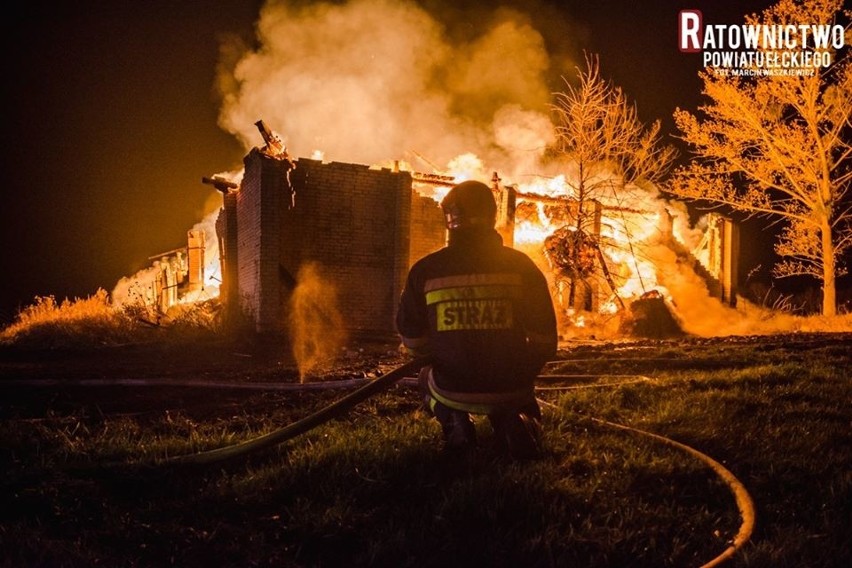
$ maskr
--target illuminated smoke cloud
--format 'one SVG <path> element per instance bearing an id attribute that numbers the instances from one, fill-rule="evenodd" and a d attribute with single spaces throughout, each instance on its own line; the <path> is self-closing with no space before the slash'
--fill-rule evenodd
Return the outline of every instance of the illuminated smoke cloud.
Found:
<path id="1" fill-rule="evenodd" d="M 248 149 L 258 143 L 254 123 L 261 117 L 283 137 L 292 155 L 309 156 L 318 149 L 330 160 L 375 164 L 401 158 L 420 171 L 429 171 L 429 161 L 443 168 L 457 155 L 473 151 L 488 164 L 500 164 L 501 175 L 523 155 L 526 162 L 540 154 L 552 137 L 552 127 L 545 113 L 551 95 L 544 76 L 551 65 L 542 36 L 519 13 L 505 10 L 485 23 L 485 28 L 462 40 L 450 41 L 442 24 L 415 3 L 386 0 L 356 0 L 343 4 L 321 3 L 297 7 L 273 0 L 263 7 L 257 27 L 259 48 L 243 52 L 230 67 L 222 69 L 220 84 L 224 102 L 220 115 L 220 126 L 240 138 Z"/>
<path id="2" fill-rule="evenodd" d="M 566 56 L 571 33 L 578 30 L 541 2 L 514 2 L 534 6 L 527 15 L 509 7 L 493 10 L 479 6 L 474 18 L 468 2 L 429 1 L 428 6 L 441 6 L 442 19 L 410 0 L 352 0 L 343 4 L 270 1 L 262 9 L 257 25 L 257 46 L 223 45 L 219 81 L 222 103 L 219 119 L 222 128 L 234 134 L 247 149 L 260 144 L 254 123 L 261 118 L 281 136 L 293 157 L 309 157 L 319 150 L 326 160 L 388 166 L 395 159 L 417 171 L 442 173 L 488 180 L 495 170 L 506 184 L 518 184 L 521 191 L 550 194 L 531 185 L 563 185 L 546 176 L 572 176 L 571 163 L 544 160 L 545 150 L 554 140 L 554 127 L 548 115 L 554 74 L 573 75 L 574 63 Z M 665 244 L 652 241 L 636 251 L 653 265 L 650 286 L 657 282 L 668 290 L 687 331 L 698 335 L 769 332 L 803 327 L 801 318 L 774 317 L 742 300 L 736 311 L 710 296 L 703 281 Z M 651 212 L 669 211 L 674 235 L 690 251 L 701 240 L 702 230 L 691 225 L 685 205 L 664 200 L 654 187 L 624 188 L 613 205 Z M 323 349 L 313 345 L 315 334 L 302 332 L 305 361 Z M 540 260 L 540 251 L 524 250 Z"/>

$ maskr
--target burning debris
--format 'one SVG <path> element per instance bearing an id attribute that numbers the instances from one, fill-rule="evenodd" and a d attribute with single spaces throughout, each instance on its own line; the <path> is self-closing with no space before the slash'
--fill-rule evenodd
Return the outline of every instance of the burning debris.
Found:
<path id="1" fill-rule="evenodd" d="M 255 124 L 259 131 L 265 143 L 263 147 L 258 150 L 269 157 L 281 160 L 285 160 L 289 161 L 289 155 L 284 144 L 279 136 L 278 136 L 267 126 L 263 120 L 258 120 Z"/>
<path id="2" fill-rule="evenodd" d="M 124 305 L 132 305 L 150 312 L 151 319 L 158 321 L 170 311 L 172 307 L 185 303 L 191 303 L 216 296 L 218 292 L 211 290 L 212 294 L 205 293 L 206 282 L 205 273 L 206 235 L 204 229 L 196 228 L 187 232 L 187 246 L 148 257 L 153 264 L 130 278 L 122 279 L 113 291 L 113 304 Z"/>
<path id="3" fill-rule="evenodd" d="M 644 250 L 650 241 L 676 243 L 667 212 L 659 209 L 628 207 L 621 205 L 606 205 L 597 199 L 581 202 L 565 195 L 559 196 L 554 196 L 524 192 L 518 194 L 517 221 L 521 234 L 521 241 L 528 246 L 540 248 L 552 276 L 555 300 L 564 314 L 620 313 L 626 309 L 626 302 L 662 286 L 657 277 L 660 271 L 645 257 Z M 570 196 L 570 187 L 562 185 L 562 191 Z M 652 197 L 648 196 L 649 205 L 654 205 Z"/>
<path id="4" fill-rule="evenodd" d="M 173 259 L 159 258 L 149 274 L 139 274 L 132 288 L 137 297 L 164 314 L 172 305 L 191 300 L 185 280 L 192 271 L 193 289 L 212 297 L 220 293 L 229 318 L 248 319 L 259 332 L 280 330 L 293 319 L 292 308 L 299 281 L 296 276 L 308 265 L 322 267 L 329 288 L 339 293 L 341 322 L 351 332 L 392 332 L 393 314 L 404 274 L 414 261 L 445 244 L 444 220 L 437 202 L 459 178 L 443 174 L 408 171 L 398 160 L 389 168 L 290 157 L 281 139 L 261 119 L 255 123 L 265 144 L 248 152 L 240 175 L 203 177 L 202 182 L 222 193 L 222 208 L 193 231 L 188 248 L 171 251 Z M 552 179 L 546 187 L 533 184 L 505 184 L 495 171 L 490 177 L 498 211 L 497 229 L 507 245 L 525 250 L 547 273 L 565 336 L 569 337 L 585 327 L 588 333 L 607 334 L 600 329 L 591 330 L 605 319 L 622 334 L 652 337 L 672 336 L 683 332 L 665 284 L 666 270 L 650 255 L 648 247 L 675 249 L 678 264 L 700 266 L 695 254 L 710 266 L 700 269 L 711 283 L 728 267 L 720 289 L 731 297 L 733 289 L 730 268 L 735 262 L 731 223 L 716 217 L 698 248 L 687 247 L 676 238 L 671 214 L 653 194 L 629 187 L 630 199 L 609 203 L 597 199 L 577 200 L 565 179 Z M 210 285 L 209 272 L 215 274 L 215 286 Z"/>
<path id="5" fill-rule="evenodd" d="M 665 298 L 657 290 L 649 292 L 630 304 L 628 312 L 622 321 L 619 331 L 622 336 L 656 339 L 663 339 L 680 337 L 686 335 L 677 318 L 666 302 Z"/>
<path id="6" fill-rule="evenodd" d="M 219 176 L 205 177 L 201 180 L 203 184 L 211 185 L 220 192 L 226 195 L 239 188 L 239 184 L 229 181 Z"/>
<path id="7" fill-rule="evenodd" d="M 590 235 L 584 230 L 567 225 L 561 227 L 544 239 L 544 253 L 554 271 L 554 279 L 558 294 L 558 301 L 562 305 L 575 310 L 592 311 L 595 307 L 595 289 L 592 282 L 596 268 L 603 275 L 615 299 L 623 310 L 624 304 L 617 290 L 597 238 Z"/>

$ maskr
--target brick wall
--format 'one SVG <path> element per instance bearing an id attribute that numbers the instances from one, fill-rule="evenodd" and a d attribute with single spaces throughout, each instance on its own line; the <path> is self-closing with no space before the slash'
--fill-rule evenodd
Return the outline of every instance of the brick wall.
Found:
<path id="1" fill-rule="evenodd" d="M 410 252 L 410 259 L 412 264 L 424 256 L 442 247 L 446 241 L 446 227 L 443 213 L 438 203 L 433 199 L 416 194 L 412 200 L 411 209 Z"/>
<path id="2" fill-rule="evenodd" d="M 256 330 L 262 333 L 282 330 L 281 286 L 279 272 L 281 220 L 281 204 L 286 201 L 289 194 L 289 186 L 287 182 L 288 162 L 269 157 L 254 149 L 244 159 L 245 173 L 237 198 L 237 215 L 238 293 L 241 311 L 254 321 Z"/>
<path id="3" fill-rule="evenodd" d="M 226 282 L 227 301 L 237 297 L 240 311 L 254 322 L 258 332 L 281 331 L 284 327 L 288 296 L 297 284 L 300 268 L 308 263 L 316 264 L 325 280 L 336 289 L 343 318 L 349 331 L 392 332 L 398 298 L 411 263 L 444 245 L 445 239 L 443 217 L 437 203 L 412 191 L 410 174 L 348 163 L 325 163 L 303 158 L 297 160 L 288 175 L 288 165 L 254 150 L 245 157 L 245 173 L 239 192 L 225 196 L 225 206 L 216 225 L 220 238 L 230 243 L 236 233 L 234 252 L 226 248 L 224 280 L 237 280 L 236 292 Z M 233 203 L 236 212 L 229 217 L 229 203 Z"/>
<path id="4" fill-rule="evenodd" d="M 226 318 L 230 322 L 239 311 L 238 269 L 237 218 L 237 192 L 223 193 L 223 204 L 216 221 L 216 232 L 218 239 L 222 281 L 220 287 L 220 296 L 224 302 Z"/>
<path id="5" fill-rule="evenodd" d="M 328 164 L 302 158 L 298 161 L 291 177 L 295 193 L 295 206 L 284 214 L 282 221 L 282 265 L 291 276 L 297 277 L 299 268 L 303 263 L 314 262 L 321 266 L 323 275 L 335 286 L 347 328 L 360 331 L 392 331 L 395 306 L 409 263 L 409 230 L 412 193 L 410 174 L 403 172 L 392 172 L 387 169 L 376 170 L 364 165 L 332 162 Z"/>

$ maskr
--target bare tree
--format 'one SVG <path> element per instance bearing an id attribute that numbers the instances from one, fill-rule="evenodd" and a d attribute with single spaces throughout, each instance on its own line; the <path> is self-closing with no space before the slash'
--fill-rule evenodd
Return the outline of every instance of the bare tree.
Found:
<path id="1" fill-rule="evenodd" d="M 590 271 L 596 258 L 610 286 L 614 286 L 595 237 L 596 231 L 593 226 L 599 213 L 592 204 L 601 199 L 618 202 L 618 191 L 631 184 L 640 185 L 659 182 L 669 170 L 675 156 L 674 147 L 661 145 L 659 120 L 647 127 L 639 120 L 636 107 L 628 102 L 622 90 L 600 76 L 598 57 L 587 56 L 585 71 L 578 70 L 579 81 L 575 87 L 565 78 L 566 90 L 556 94 L 553 109 L 557 137 L 554 152 L 572 163 L 575 169 L 574 174 L 566 176 L 566 183 L 573 191 L 572 223 L 556 232 L 548 247 L 549 258 L 559 257 L 557 261 L 570 280 L 569 304 L 574 305 L 576 285 L 584 281 L 584 272 Z"/>
<path id="2" fill-rule="evenodd" d="M 852 103 L 852 74 L 847 47 L 839 51 L 827 49 L 833 58 L 830 67 L 810 67 L 801 74 L 775 75 L 723 74 L 704 69 L 700 74 L 710 103 L 700 107 L 701 118 L 678 108 L 674 115 L 677 126 L 696 154 L 696 160 L 677 170 L 668 190 L 677 195 L 756 215 L 766 215 L 785 223 L 774 250 L 783 258 L 774 268 L 775 277 L 806 275 L 823 281 L 823 315 L 836 315 L 836 277 L 845 273 L 841 255 L 852 246 L 852 206 L 848 187 L 852 178 L 852 141 L 850 134 Z M 842 0 L 781 0 L 761 14 L 746 17 L 746 24 L 834 25 L 841 12 Z"/>

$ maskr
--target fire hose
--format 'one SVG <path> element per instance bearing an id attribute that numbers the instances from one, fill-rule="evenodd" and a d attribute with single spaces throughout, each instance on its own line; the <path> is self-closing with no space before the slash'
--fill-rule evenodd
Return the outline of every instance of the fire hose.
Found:
<path id="1" fill-rule="evenodd" d="M 748 492 L 744 486 L 730 471 L 717 461 L 705 454 L 689 446 L 666 437 L 631 427 L 593 418 L 594 421 L 610 427 L 639 434 L 685 451 L 708 465 L 727 486 L 733 495 L 742 520 L 740 528 L 728 547 L 720 554 L 699 568 L 712 568 L 720 565 L 725 561 L 731 558 L 750 538 L 754 528 L 755 518 L 754 504 Z"/>
<path id="2" fill-rule="evenodd" d="M 313 414 L 279 429 L 249 440 L 232 445 L 196 453 L 169 457 L 156 461 L 154 466 L 173 465 L 207 465 L 237 458 L 274 446 L 296 437 L 342 414 L 361 402 L 387 389 L 427 364 L 428 358 L 416 358 L 395 368 Z M 596 418 L 591 418 L 595 423 L 647 437 L 684 451 L 708 465 L 727 486 L 734 497 L 742 522 L 738 532 L 724 551 L 700 568 L 713 568 L 728 560 L 749 540 L 754 528 L 755 514 L 753 501 L 742 483 L 728 470 L 714 459 L 689 446 L 657 434 Z M 635 379 L 628 382 L 569 387 L 537 387 L 537 390 L 562 390 L 600 386 L 612 386 L 635 383 L 639 380 L 651 380 L 644 376 L 631 375 Z M 560 378 L 588 378 L 593 375 L 540 375 L 539 378 L 553 379 Z M 554 408 L 559 408 L 548 402 L 539 400 L 545 405 Z"/>
<path id="3" fill-rule="evenodd" d="M 742 521 L 739 530 L 725 550 L 710 561 L 702 564 L 700 568 L 713 568 L 722 564 L 733 556 L 750 538 L 754 528 L 755 520 L 755 510 L 753 501 L 746 488 L 735 475 L 716 460 L 692 447 L 677 441 L 654 433 L 601 419 L 591 417 L 590 421 L 612 428 L 650 438 L 686 452 L 709 466 L 714 472 L 727 486 L 734 498 Z M 539 399 L 540 403 L 552 408 L 559 408 L 550 403 Z"/>
<path id="4" fill-rule="evenodd" d="M 165 458 L 160 464 L 210 464 L 246 455 L 289 440 L 326 422 L 391 386 L 428 363 L 428 359 L 417 358 L 397 367 L 319 411 L 278 430 L 234 445 L 198 453 Z M 744 485 L 726 468 L 716 460 L 689 446 L 657 434 L 600 419 L 592 418 L 598 424 L 647 437 L 684 451 L 708 465 L 727 486 L 734 497 L 742 522 L 740 528 L 728 547 L 715 558 L 704 564 L 700 568 L 712 568 L 720 565 L 730 558 L 749 540 L 754 528 L 755 516 L 754 504 Z M 541 378 L 566 378 L 570 375 L 540 375 Z M 552 403 L 540 401 L 547 406 L 557 408 Z M 539 390 L 558 390 L 545 388 Z M 589 375 L 577 375 L 584 378 Z"/>
<path id="5" fill-rule="evenodd" d="M 178 465 L 193 464 L 198 465 L 215 463 L 240 457 L 282 443 L 306 432 L 340 415 L 366 399 L 388 388 L 411 372 L 418 370 L 428 362 L 423 358 L 416 358 L 395 368 L 317 412 L 284 427 L 261 436 L 233 445 L 197 453 L 170 457 L 159 461 L 160 465 L 171 464 Z"/>

